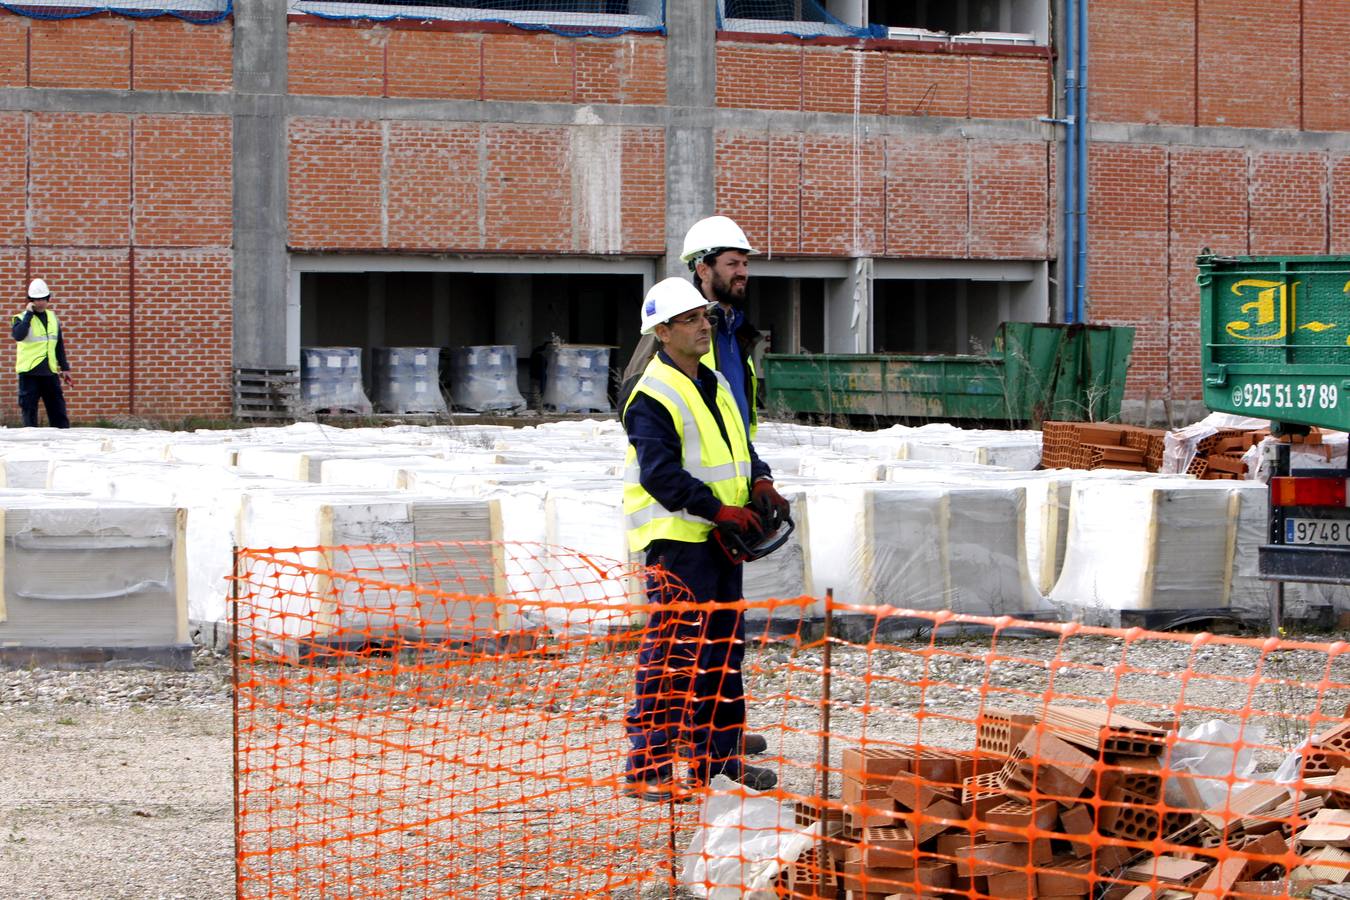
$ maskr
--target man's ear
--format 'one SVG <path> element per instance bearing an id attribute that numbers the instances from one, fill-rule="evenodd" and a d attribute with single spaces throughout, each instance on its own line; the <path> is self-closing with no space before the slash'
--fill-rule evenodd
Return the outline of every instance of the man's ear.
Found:
<path id="1" fill-rule="evenodd" d="M 670 333 L 670 326 L 666 323 L 659 323 L 654 327 L 653 334 L 661 345 L 664 345 L 668 340 Z"/>

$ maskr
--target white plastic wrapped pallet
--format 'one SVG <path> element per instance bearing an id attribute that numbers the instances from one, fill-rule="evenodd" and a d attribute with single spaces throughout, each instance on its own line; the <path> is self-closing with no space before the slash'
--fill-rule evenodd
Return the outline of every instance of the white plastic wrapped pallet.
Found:
<path id="1" fill-rule="evenodd" d="M 951 484 L 872 484 L 807 487 L 809 514 L 811 518 L 810 551 L 813 585 L 818 592 L 833 588 L 838 602 L 866 606 L 885 605 L 926 610 L 948 610 L 976 615 L 1029 614 L 1048 608 L 1032 584 L 1026 561 L 1023 542 L 1024 488 Z"/>
<path id="2" fill-rule="evenodd" d="M 0 514 L 3 518 L 3 593 L 0 597 L 0 642 L 9 647 L 161 647 L 186 644 L 188 637 L 185 513 L 172 507 L 63 495 L 0 490 Z"/>
<path id="3" fill-rule="evenodd" d="M 790 599 L 813 594 L 809 553 L 810 539 L 809 509 L 804 487 L 778 484 L 781 493 L 791 506 L 795 529 L 785 544 L 771 555 L 760 560 L 744 564 L 743 589 L 746 600 L 751 602 L 775 599 Z M 794 605 L 782 611 L 754 607 L 747 612 L 747 618 L 755 621 L 767 619 L 781 620 L 787 617 L 822 614 L 824 610 L 817 605 L 808 611 Z"/>
<path id="4" fill-rule="evenodd" d="M 1240 615 L 1261 617 L 1267 609 L 1266 585 L 1255 577 L 1256 552 L 1266 528 L 1266 486 L 1243 481 L 1201 481 L 1172 477 L 1123 482 L 1081 480 L 1073 485 L 1064 567 L 1050 597 L 1056 605 L 1094 623 L 1119 624 L 1119 611 L 1229 610 Z"/>
<path id="5" fill-rule="evenodd" d="M 351 583 L 330 584 L 326 579 L 254 562 L 255 575 L 277 584 L 278 591 L 250 627 L 270 634 L 300 637 L 328 637 L 340 628 L 349 634 L 379 636 L 406 629 L 421 634 L 465 634 L 513 624 L 511 612 L 505 605 L 454 598 L 488 595 L 505 596 L 498 506 L 488 501 L 432 498 L 409 499 L 406 495 L 376 492 L 358 497 L 351 492 L 301 490 L 247 492 L 240 514 L 240 538 L 250 548 L 330 548 L 301 552 L 296 558 L 304 565 L 340 571 L 362 571 L 387 583 L 438 586 L 455 596 L 422 599 L 411 592 L 362 590 Z M 409 547 L 415 542 L 447 542 L 441 547 Z M 496 542 L 474 547 L 460 542 Z"/>

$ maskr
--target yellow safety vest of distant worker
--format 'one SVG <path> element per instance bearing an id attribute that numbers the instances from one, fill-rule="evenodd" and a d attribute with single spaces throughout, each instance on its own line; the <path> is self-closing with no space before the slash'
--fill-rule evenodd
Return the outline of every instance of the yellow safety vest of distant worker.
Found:
<path id="1" fill-rule="evenodd" d="M 681 440 L 684 469 L 708 486 L 719 501 L 730 507 L 743 507 L 749 502 L 751 466 L 749 442 L 741 414 L 724 376 L 718 373 L 717 405 L 730 442 L 726 441 L 693 380 L 657 357 L 652 358 L 628 402 L 640 392 L 650 396 L 668 410 Z M 698 543 L 707 539 L 714 525 L 709 521 L 682 511 L 668 511 L 640 485 L 636 451 L 630 442 L 625 458 L 624 510 L 630 552 L 639 552 L 657 539 Z"/>
<path id="2" fill-rule="evenodd" d="M 16 371 L 21 374 L 32 370 L 46 358 L 51 374 L 57 374 L 61 371 L 58 363 L 56 350 L 59 337 L 59 322 L 55 313 L 50 308 L 45 311 L 47 322 L 45 326 L 36 316 L 32 319 L 27 336 L 18 342 L 16 357 Z M 17 315 L 12 318 L 16 321 L 22 317 Z"/>
<path id="3" fill-rule="evenodd" d="M 752 356 L 744 360 L 749 376 L 747 385 L 749 428 L 749 437 L 753 440 L 757 433 L 758 420 L 757 407 L 757 374 Z M 700 363 L 719 373 L 723 370 L 719 366 L 716 354 L 717 344 L 715 340 L 712 346 L 706 354 L 700 359 Z"/>

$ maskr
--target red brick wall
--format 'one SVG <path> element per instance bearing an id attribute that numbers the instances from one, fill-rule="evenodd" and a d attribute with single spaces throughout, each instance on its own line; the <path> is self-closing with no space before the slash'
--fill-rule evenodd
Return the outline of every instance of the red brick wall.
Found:
<path id="1" fill-rule="evenodd" d="M 385 123 L 326 119 L 294 119 L 289 128 L 289 244 L 296 249 L 420 250 L 474 252 L 577 253 L 592 252 L 654 254 L 664 249 L 664 134 L 652 128 L 606 128 L 583 133 L 582 128 L 509 126 L 407 121 Z M 616 177 L 622 199 L 617 208 L 622 225 L 611 246 L 591 246 L 587 211 L 610 198 Z M 613 155 L 598 161 L 581 157 L 588 152 L 587 139 L 596 134 Z M 612 164 L 618 168 L 587 186 L 578 169 Z"/>
<path id="2" fill-rule="evenodd" d="M 27 278 L 42 277 L 50 284 L 77 382 L 69 394 L 70 413 L 77 421 L 131 413 L 169 419 L 190 415 L 226 415 L 230 412 L 231 322 L 231 126 L 229 117 L 17 112 L 0 115 L 0 296 L 12 312 L 22 304 Z M 15 417 L 12 356 L 0 358 L 0 420 Z"/>
<path id="3" fill-rule="evenodd" d="M 1089 3 L 1089 110 L 1092 120 L 1192 125 L 1195 121 L 1195 20 L 1193 3 L 1174 0 L 1109 0 Z"/>
<path id="4" fill-rule="evenodd" d="M 1043 56 L 932 53 L 894 50 L 862 50 L 845 46 L 812 47 L 795 44 L 723 41 L 717 46 L 717 102 L 720 107 L 894 115 L 932 115 L 984 118 L 1033 118 L 1049 112 L 1050 67 Z"/>
<path id="5" fill-rule="evenodd" d="M 1345 51 L 1350 45 L 1350 20 L 1344 0 L 1304 0 L 1303 12 L 1304 22 L 1302 73 L 1304 127 L 1309 130 L 1336 131 L 1350 131 L 1350 54 Z"/>
<path id="6" fill-rule="evenodd" d="M 759 248 L 786 255 L 861 255 L 936 258 L 999 258 L 1044 259 L 1055 254 L 1048 242 L 1048 209 L 1053 202 L 1048 181 L 1050 145 L 1040 142 L 991 142 L 899 137 L 861 139 L 856 145 L 851 137 L 776 135 L 723 131 L 717 136 L 717 210 L 738 220 Z"/>
<path id="7" fill-rule="evenodd" d="M 1092 322 L 1134 325 L 1138 331 L 1126 396 L 1196 400 L 1200 396 L 1198 287 L 1195 282 L 1195 257 L 1206 247 L 1223 254 L 1277 254 L 1350 252 L 1350 229 L 1336 211 L 1337 203 L 1350 199 L 1350 168 L 1341 156 L 1323 153 L 1096 143 L 1091 150 L 1089 312 Z"/>
<path id="8" fill-rule="evenodd" d="M 288 33 L 289 90 L 298 95 L 413 97 L 543 102 L 664 105 L 665 99 L 665 39 L 641 35 L 597 39 L 567 38 L 545 32 L 510 32 L 412 28 L 351 22 L 330 23 L 302 20 L 290 22 Z"/>
<path id="9" fill-rule="evenodd" d="M 211 25 L 194 25 L 171 17 L 142 19 L 96 16 L 54 20 L 33 19 L 0 11 L 0 86 L 124 90 L 168 90 L 202 92 L 230 91 L 232 79 L 232 28 L 229 20 Z"/>

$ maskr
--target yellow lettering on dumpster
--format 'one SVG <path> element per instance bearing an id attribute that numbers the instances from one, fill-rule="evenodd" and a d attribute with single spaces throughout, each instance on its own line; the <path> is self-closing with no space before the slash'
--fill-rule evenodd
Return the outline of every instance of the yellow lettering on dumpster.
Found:
<path id="1" fill-rule="evenodd" d="M 1246 298 L 1255 293 L 1255 299 L 1242 304 L 1238 310 L 1251 319 L 1236 319 L 1226 324 L 1226 332 L 1231 336 L 1240 340 L 1265 341 L 1281 339 L 1287 334 L 1287 293 L 1285 282 L 1256 279 L 1246 279 L 1233 283 L 1231 292 L 1240 298 Z"/>

